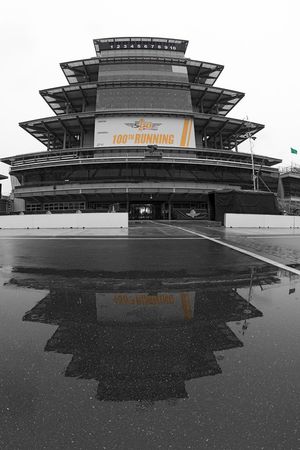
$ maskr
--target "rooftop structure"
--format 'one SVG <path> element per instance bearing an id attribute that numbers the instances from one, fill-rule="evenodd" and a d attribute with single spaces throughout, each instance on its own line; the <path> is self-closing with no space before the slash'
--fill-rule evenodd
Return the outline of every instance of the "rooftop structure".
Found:
<path id="1" fill-rule="evenodd" d="M 2 214 L 6 214 L 8 211 L 9 206 L 9 202 L 7 197 L 3 197 L 2 194 L 2 188 L 1 181 L 8 178 L 7 176 L 3 175 L 0 174 L 0 215 Z"/>
<path id="2" fill-rule="evenodd" d="M 8 178 L 7 176 L 3 175 L 0 174 L 0 200 L 2 196 L 2 188 L 1 181 Z"/>
<path id="3" fill-rule="evenodd" d="M 10 165 L 15 197 L 25 200 L 25 210 L 29 212 L 80 210 L 107 211 L 113 205 L 117 210 L 128 211 L 131 218 L 177 218 L 179 213 L 196 210 L 203 219 L 207 214 L 207 192 L 220 189 L 252 189 L 253 167 L 261 179 L 259 189 L 277 192 L 278 170 L 272 166 L 282 161 L 275 158 L 257 155 L 239 152 L 237 146 L 264 128 L 261 124 L 228 117 L 228 113 L 243 97 L 244 93 L 214 86 L 223 69 L 223 65 L 190 59 L 185 56 L 188 41 L 178 39 L 125 37 L 94 40 L 96 57 L 61 63 L 68 85 L 43 90 L 39 92 L 53 112 L 53 116 L 19 123 L 21 127 L 46 146 L 44 151 L 3 158 L 2 161 Z"/>
<path id="4" fill-rule="evenodd" d="M 283 209 L 289 214 L 300 215 L 300 166 L 295 164 L 287 167 L 282 167 L 280 170 L 280 177 L 278 193 L 279 201 Z"/>

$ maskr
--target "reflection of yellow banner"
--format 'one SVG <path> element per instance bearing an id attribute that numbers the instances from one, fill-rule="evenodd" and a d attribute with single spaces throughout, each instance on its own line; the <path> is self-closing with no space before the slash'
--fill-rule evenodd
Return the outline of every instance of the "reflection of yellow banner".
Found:
<path id="1" fill-rule="evenodd" d="M 96 118 L 95 125 L 95 147 L 114 146 L 139 146 L 156 145 L 178 147 L 185 147 L 195 148 L 195 136 L 193 119 L 189 118 L 155 116 L 141 117 L 136 116 L 114 117 L 105 117 L 101 116 Z"/>
<path id="2" fill-rule="evenodd" d="M 154 295 L 138 294 L 134 295 L 122 294 L 115 294 L 113 301 L 118 304 L 127 304 L 140 305 L 140 304 L 144 305 L 151 304 L 151 305 L 156 304 L 167 304 L 174 303 L 175 299 L 173 295 L 169 294 L 160 294 Z"/>
<path id="3" fill-rule="evenodd" d="M 111 320 L 123 322 L 136 322 L 142 320 L 150 321 L 163 320 L 182 320 L 187 321 L 192 320 L 194 313 L 195 292 L 170 292 L 149 294 L 147 293 L 100 293 L 96 294 L 97 317 L 99 321 Z"/>
<path id="4" fill-rule="evenodd" d="M 184 315 L 185 320 L 191 320 L 193 317 L 193 312 L 191 308 L 191 302 L 190 295 L 187 293 L 181 293 L 181 303 Z"/>

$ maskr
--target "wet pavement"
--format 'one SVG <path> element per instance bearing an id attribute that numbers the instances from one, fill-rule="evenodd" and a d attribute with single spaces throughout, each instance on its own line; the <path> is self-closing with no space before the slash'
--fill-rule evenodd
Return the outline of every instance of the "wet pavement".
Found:
<path id="1" fill-rule="evenodd" d="M 253 230 L 228 231 L 224 233 L 225 240 L 237 243 L 240 246 L 253 250 L 257 253 L 267 256 L 277 261 L 287 264 L 300 266 L 300 229 L 282 230 L 274 230 L 257 230 L 256 234 Z"/>
<path id="2" fill-rule="evenodd" d="M 299 357 L 300 343 L 300 278 L 295 274 L 201 237 L 207 235 L 218 241 L 234 243 L 277 259 L 286 264 L 297 264 L 300 247 L 297 234 L 291 235 L 228 232 L 221 228 L 206 228 L 194 223 L 178 223 L 171 227 L 162 223 L 132 223 L 127 236 L 114 237 L 90 234 L 82 239 L 54 237 L 50 232 L 38 237 L 33 234 L 0 236 L 0 449 L 7 449 L 227 449 L 298 449 L 300 445 Z M 281 250 L 276 257 L 274 250 L 276 246 Z"/>

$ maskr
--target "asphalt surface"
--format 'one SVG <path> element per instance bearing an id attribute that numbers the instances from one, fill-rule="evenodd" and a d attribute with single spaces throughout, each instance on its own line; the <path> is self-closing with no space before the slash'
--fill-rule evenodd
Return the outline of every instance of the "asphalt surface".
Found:
<path id="1" fill-rule="evenodd" d="M 131 223 L 129 230 L 113 237 L 94 231 L 59 233 L 54 231 L 0 232 L 0 449 L 229 449 L 298 449 L 300 442 L 299 420 L 300 280 L 297 274 L 300 252 L 299 235 L 296 231 L 274 232 L 232 231 L 190 223 Z"/>

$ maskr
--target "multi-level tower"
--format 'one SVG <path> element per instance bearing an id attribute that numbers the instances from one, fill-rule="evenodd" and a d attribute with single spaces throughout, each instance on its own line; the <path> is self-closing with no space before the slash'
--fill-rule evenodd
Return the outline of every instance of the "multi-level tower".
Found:
<path id="1" fill-rule="evenodd" d="M 8 210 L 8 200 L 7 198 L 3 198 L 2 193 L 2 188 L 1 181 L 8 178 L 5 176 L 0 174 L 0 215 L 2 214 L 6 214 Z"/>
<path id="2" fill-rule="evenodd" d="M 6 179 L 8 178 L 4 175 L 1 175 L 0 173 L 0 200 L 1 198 L 2 192 L 2 188 L 1 181 L 5 179 Z"/>
<path id="3" fill-rule="evenodd" d="M 190 209 L 201 210 L 205 216 L 208 191 L 227 188 L 242 189 L 253 189 L 253 167 L 264 179 L 259 188 L 277 191 L 278 171 L 273 166 L 281 160 L 264 156 L 254 155 L 238 152 L 239 144 L 263 128 L 260 124 L 232 118 L 226 116 L 245 94 L 239 92 L 215 87 L 215 83 L 223 69 L 221 65 L 192 60 L 184 57 L 188 42 L 183 40 L 155 38 L 113 38 L 95 40 L 96 57 L 88 59 L 62 63 L 61 66 L 69 85 L 39 91 L 56 115 L 51 117 L 24 122 L 19 125 L 46 146 L 47 150 L 42 152 L 3 158 L 3 162 L 10 164 L 15 196 L 24 199 L 26 211 L 63 211 L 77 209 L 107 211 L 112 204 L 121 211 L 129 211 L 130 217 L 170 218 Z"/>

